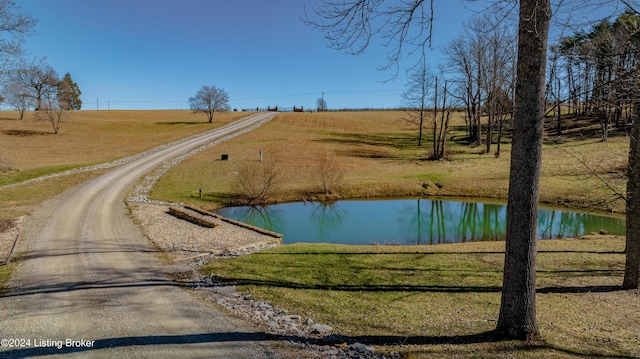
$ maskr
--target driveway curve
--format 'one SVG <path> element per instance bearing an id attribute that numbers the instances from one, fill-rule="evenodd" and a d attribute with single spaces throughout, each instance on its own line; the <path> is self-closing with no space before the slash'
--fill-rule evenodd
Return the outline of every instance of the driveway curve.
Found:
<path id="1" fill-rule="evenodd" d="M 0 357 L 28 357 L 39 356 L 127 358 L 188 357 L 195 358 L 268 358 L 273 356 L 264 341 L 265 336 L 252 330 L 244 324 L 193 297 L 162 273 L 167 267 L 161 261 L 156 250 L 134 224 L 123 200 L 128 191 L 144 175 L 162 163 L 196 148 L 272 118 L 274 113 L 252 115 L 214 131 L 182 141 L 145 156 L 73 188 L 46 203 L 30 217 L 19 240 L 17 251 L 20 264 L 9 284 L 10 290 L 0 297 Z"/>

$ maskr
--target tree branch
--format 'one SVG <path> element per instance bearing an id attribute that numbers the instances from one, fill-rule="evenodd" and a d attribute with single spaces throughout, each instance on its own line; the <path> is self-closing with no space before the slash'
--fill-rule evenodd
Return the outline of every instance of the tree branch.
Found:
<path id="1" fill-rule="evenodd" d="M 589 171 L 591 175 L 595 177 L 614 193 L 615 197 L 622 199 L 626 204 L 627 199 L 625 193 L 621 193 L 616 189 L 612 186 L 582 159 L 570 152 L 563 148 L 561 150 L 569 155 L 575 159 Z"/>

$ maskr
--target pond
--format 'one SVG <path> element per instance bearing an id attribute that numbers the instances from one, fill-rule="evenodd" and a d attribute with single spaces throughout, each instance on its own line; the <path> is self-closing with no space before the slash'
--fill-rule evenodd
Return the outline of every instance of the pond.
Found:
<path id="1" fill-rule="evenodd" d="M 450 243 L 476 241 L 504 240 L 506 229 L 506 205 L 446 200 L 422 199 L 344 200 L 330 203 L 312 202 L 297 202 L 258 207 L 230 207 L 215 211 L 221 215 L 283 234 L 283 243 L 287 244 L 299 242 L 361 245 L 380 244 L 398 244 L 405 245 Z M 540 239 L 550 239 L 574 237 L 604 230 L 613 235 L 625 235 L 625 221 L 618 218 L 540 208 L 538 222 L 538 235 Z"/>

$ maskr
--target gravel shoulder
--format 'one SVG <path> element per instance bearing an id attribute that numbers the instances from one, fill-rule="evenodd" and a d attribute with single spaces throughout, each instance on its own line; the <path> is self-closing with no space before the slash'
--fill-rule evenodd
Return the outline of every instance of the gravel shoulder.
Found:
<path id="1" fill-rule="evenodd" d="M 206 228 L 175 217 L 168 213 L 168 206 L 164 205 L 144 203 L 129 203 L 129 208 L 136 222 L 142 229 L 144 233 L 160 250 L 168 255 L 172 261 L 186 263 L 198 263 L 209 260 L 215 255 L 227 255 L 237 253 L 243 253 L 276 245 L 280 241 L 266 235 L 222 221 L 216 220 L 218 227 L 214 228 Z"/>

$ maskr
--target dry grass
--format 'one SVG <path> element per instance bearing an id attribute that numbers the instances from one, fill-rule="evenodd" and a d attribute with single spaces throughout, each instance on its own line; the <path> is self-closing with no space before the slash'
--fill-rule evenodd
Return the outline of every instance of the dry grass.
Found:
<path id="1" fill-rule="evenodd" d="M 324 193 L 320 187 L 319 162 L 328 155 L 336 159 L 345 172 L 341 180 L 344 184 L 332 198 L 425 195 L 493 198 L 503 199 L 507 197 L 510 145 L 503 142 L 503 155 L 499 158 L 483 153 L 484 147 L 469 147 L 464 141 L 463 123 L 459 113 L 453 115 L 447 160 L 429 161 L 431 142 L 424 141 L 423 147 L 417 148 L 417 131 L 403 119 L 406 115 L 402 112 L 352 112 L 347 113 L 281 113 L 275 119 L 258 130 L 214 147 L 191 158 L 170 171 L 160 182 L 152 194 L 155 198 L 188 203 L 212 209 L 234 202 L 239 195 L 231 186 L 241 167 L 258 161 L 260 149 L 277 157 L 287 179 L 279 192 L 272 195 L 271 201 L 278 202 L 322 198 Z M 573 139 L 560 141 L 551 137 L 545 147 L 541 198 L 544 203 L 593 211 L 623 212 L 623 201 L 613 201 L 612 194 L 578 159 L 582 159 L 615 186 L 622 189 L 625 183 L 622 177 L 628 145 L 627 139 L 621 136 L 604 143 L 594 139 Z M 220 154 L 229 154 L 231 161 L 219 161 Z M 205 193 L 204 200 L 197 198 L 199 188 Z"/>
<path id="2" fill-rule="evenodd" d="M 61 193 L 65 190 L 75 186 L 97 175 L 105 172 L 105 170 L 77 174 L 70 176 L 59 177 L 40 182 L 36 182 L 25 185 L 0 190 L 0 219 L 8 219 L 29 214 L 43 202 Z"/>
<path id="3" fill-rule="evenodd" d="M 84 111 L 72 112 L 63 122 L 59 133 L 54 135 L 50 123 L 35 120 L 33 113 L 28 113 L 20 122 L 17 112 L 0 112 L 0 185 L 18 182 L 23 180 L 78 167 L 107 162 L 141 152 L 162 144 L 226 124 L 248 114 L 232 112 L 217 114 L 213 124 L 206 123 L 206 119 L 189 111 Z M 6 219 L 28 213 L 37 205 L 48 198 L 101 172 L 93 172 L 7 189 L 0 190 L 0 219 Z"/>
<path id="4" fill-rule="evenodd" d="M 75 166 L 106 162 L 138 153 L 158 145 L 223 125 L 246 114 L 229 112 L 217 115 L 213 124 L 206 123 L 206 119 L 189 111 L 77 111 L 69 113 L 63 122 L 59 133 L 54 135 L 50 123 L 36 120 L 33 113 L 27 113 L 24 120 L 20 121 L 16 112 L 0 112 L 0 135 L 1 161 L 10 165 L 15 169 L 24 171 L 38 168 L 58 166 Z"/>

